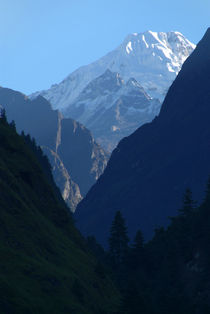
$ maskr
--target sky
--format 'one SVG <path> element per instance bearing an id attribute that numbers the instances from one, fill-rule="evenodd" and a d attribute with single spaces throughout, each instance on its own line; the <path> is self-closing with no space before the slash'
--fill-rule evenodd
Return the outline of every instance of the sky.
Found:
<path id="1" fill-rule="evenodd" d="M 171 1 L 165 0 L 35 0 L 0 0 L 0 86 L 11 88 L 22 92 L 28 95 L 33 92 L 49 88 L 52 84 L 58 83 L 80 66 L 91 63 L 117 47 L 129 33 L 142 32 L 147 30 L 168 32 L 172 30 L 182 32 L 192 43 L 197 43 L 210 25 L 210 0 L 175 0 Z"/>

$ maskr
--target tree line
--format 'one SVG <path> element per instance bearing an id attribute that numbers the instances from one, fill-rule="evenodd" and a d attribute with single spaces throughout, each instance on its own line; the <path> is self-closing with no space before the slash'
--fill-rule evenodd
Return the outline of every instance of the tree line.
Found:
<path id="1" fill-rule="evenodd" d="M 182 207 L 178 211 L 178 215 L 170 218 L 170 225 L 166 228 L 161 227 L 156 229 L 153 239 L 145 243 L 141 230 L 137 231 L 132 243 L 130 244 L 125 220 L 120 211 L 117 211 L 110 228 L 110 232 L 108 241 L 109 245 L 109 249 L 105 252 L 92 236 L 87 239 L 89 246 L 98 257 L 100 264 L 100 272 L 110 271 L 122 294 L 122 300 L 120 308 L 117 314 L 161 314 L 165 313 L 182 314 L 210 314 L 210 308 L 210 227 L 210 178 L 206 186 L 205 196 L 202 203 L 199 205 L 194 201 L 191 190 L 187 188 L 183 197 Z"/>

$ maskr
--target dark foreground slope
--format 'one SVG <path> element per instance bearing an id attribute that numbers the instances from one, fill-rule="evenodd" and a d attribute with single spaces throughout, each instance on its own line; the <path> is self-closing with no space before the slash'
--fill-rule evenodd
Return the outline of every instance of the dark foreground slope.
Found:
<path id="1" fill-rule="evenodd" d="M 115 212 L 121 210 L 128 224 L 128 231 L 132 236 L 138 227 L 142 228 L 146 238 L 151 237 L 154 227 L 168 223 L 168 216 L 174 215 L 179 207 L 185 188 L 190 186 L 196 199 L 201 200 L 205 183 L 210 172 L 210 62 L 210 30 L 209 28 L 204 37 L 190 57 L 185 62 L 181 71 L 169 90 L 164 102 L 159 116 L 150 123 L 143 126 L 130 136 L 122 140 L 114 151 L 104 173 L 90 190 L 86 197 L 77 207 L 76 216 L 80 229 L 87 234 L 94 233 L 103 244 L 108 235 L 108 231 Z"/>
<path id="2" fill-rule="evenodd" d="M 0 88 L 0 103 L 6 110 L 8 121 L 15 120 L 16 125 L 18 132 L 24 131 L 36 139 L 37 143 L 41 146 L 49 158 L 53 169 L 53 173 L 56 183 L 59 187 L 64 198 L 73 210 L 81 199 L 81 195 L 84 196 L 103 171 L 107 162 L 107 158 L 106 154 L 100 146 L 94 140 L 89 130 L 79 123 L 71 119 L 64 119 L 60 113 L 51 109 L 51 105 L 47 100 L 40 96 L 33 100 L 31 100 L 21 93 L 7 88 Z"/>
<path id="3" fill-rule="evenodd" d="M 122 260 L 117 259 L 114 251 L 112 251 L 112 264 L 115 269 L 115 273 L 121 290 L 123 294 L 123 301 L 121 305 L 121 309 L 117 314 L 135 314 L 139 313 L 150 314 L 161 314 L 165 313 L 180 314 L 210 314 L 210 283 L 209 279 L 210 271 L 210 249 L 209 245 L 210 233 L 210 180 L 207 186 L 204 200 L 200 206 L 196 208 L 188 189 L 185 195 L 183 205 L 178 215 L 172 218 L 170 224 L 167 229 L 161 228 L 157 229 L 153 238 L 150 242 L 144 244 L 142 240 L 142 235 L 138 232 L 134 242 Z"/>
<path id="4" fill-rule="evenodd" d="M 49 177 L 45 177 L 35 156 L 23 140 L 7 123 L 0 119 L 0 313 L 77 313 L 98 313 L 112 313 L 118 299 L 118 295 L 112 283 L 106 275 L 100 276 L 96 270 L 96 261 L 87 251 L 84 241 L 74 226 L 68 210 L 61 197 L 57 196 L 56 188 L 52 189 Z"/>

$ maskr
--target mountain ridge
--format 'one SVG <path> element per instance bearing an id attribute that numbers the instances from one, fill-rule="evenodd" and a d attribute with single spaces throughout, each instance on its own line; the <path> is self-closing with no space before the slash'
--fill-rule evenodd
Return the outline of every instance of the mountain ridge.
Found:
<path id="1" fill-rule="evenodd" d="M 115 49 L 96 61 L 88 65 L 80 67 L 65 78 L 61 83 L 52 85 L 50 89 L 34 93 L 29 97 L 35 97 L 40 94 L 49 100 L 55 109 L 59 108 L 61 110 L 69 106 L 90 81 L 104 73 L 107 68 L 114 72 L 119 72 L 123 79 L 127 80 L 133 76 L 143 87 L 149 95 L 162 100 L 168 88 L 171 84 L 184 61 L 194 49 L 195 45 L 191 43 L 179 32 L 157 32 L 147 31 L 142 33 L 135 33 L 128 35 L 124 41 Z M 151 71 L 148 66 L 151 65 Z"/>
<path id="2" fill-rule="evenodd" d="M 71 117 L 79 121 L 90 129 L 98 143 L 107 150 L 111 151 L 123 137 L 130 135 L 134 131 L 143 124 L 152 120 L 159 112 L 161 104 L 157 99 L 153 99 L 146 93 L 141 85 L 134 78 L 130 78 L 126 83 L 122 78 L 118 72 L 111 72 L 108 68 L 103 74 L 92 81 L 86 86 L 72 105 L 67 108 L 63 113 L 65 117 Z"/>
<path id="3" fill-rule="evenodd" d="M 108 228 L 116 211 L 120 209 L 128 222 L 129 233 L 133 236 L 134 229 L 142 228 L 146 238 L 151 238 L 154 229 L 161 225 L 167 225 L 169 216 L 173 216 L 180 207 L 182 195 L 187 187 L 191 188 L 196 200 L 201 201 L 205 184 L 210 168 L 208 160 L 210 155 L 209 140 L 210 136 L 209 119 L 209 110 L 210 59 L 208 53 L 210 46 L 210 36 L 208 30 L 193 53 L 186 61 L 176 79 L 169 89 L 160 113 L 153 121 L 142 126 L 131 135 L 121 140 L 117 147 L 113 152 L 104 173 L 90 190 L 86 198 L 77 206 L 76 215 L 78 225 L 85 234 L 94 233 L 104 245 L 104 239 L 107 238 Z M 102 227 L 100 221 L 104 221 L 103 229 Z M 205 70 L 200 69 L 200 64 Z"/>

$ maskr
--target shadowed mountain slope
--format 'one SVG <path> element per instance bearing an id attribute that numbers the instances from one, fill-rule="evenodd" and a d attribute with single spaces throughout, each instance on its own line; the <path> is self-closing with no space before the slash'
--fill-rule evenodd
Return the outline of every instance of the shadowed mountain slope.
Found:
<path id="1" fill-rule="evenodd" d="M 24 131 L 36 139 L 37 143 L 41 146 L 49 158 L 52 166 L 54 178 L 62 193 L 64 198 L 73 210 L 77 204 L 86 193 L 103 171 L 106 165 L 107 159 L 107 155 L 94 140 L 90 132 L 83 125 L 71 119 L 64 119 L 61 114 L 57 111 L 52 110 L 49 102 L 40 96 L 32 101 L 19 92 L 4 88 L 0 88 L 0 104 L 5 108 L 9 122 L 14 118 L 18 132 Z"/>
<path id="2" fill-rule="evenodd" d="M 133 235 L 139 226 L 143 231 L 146 238 L 151 237 L 154 227 L 168 223 L 168 216 L 174 215 L 181 204 L 181 199 L 186 187 L 190 187 L 196 199 L 201 200 L 205 183 L 210 172 L 210 118 L 210 53 L 210 29 L 208 29 L 204 37 L 200 42 L 195 50 L 186 61 L 176 79 L 169 90 L 162 106 L 160 114 L 150 123 L 144 125 L 130 136 L 122 140 L 112 154 L 111 158 L 105 171 L 98 181 L 91 189 L 84 200 L 77 206 L 76 217 L 78 225 L 85 234 L 95 234 L 101 243 L 105 242 L 111 222 L 116 211 L 121 210 L 127 221 L 129 233 Z"/>
<path id="3" fill-rule="evenodd" d="M 97 263 L 94 257 L 89 254 L 84 240 L 74 226 L 69 211 L 55 187 L 52 189 L 53 183 L 44 174 L 38 160 L 22 138 L 4 121 L 0 119 L 0 242 L 0 305 L 1 313 L 91 313 L 112 313 L 118 301 L 118 293 L 106 274 L 101 279 L 95 270 Z"/>

